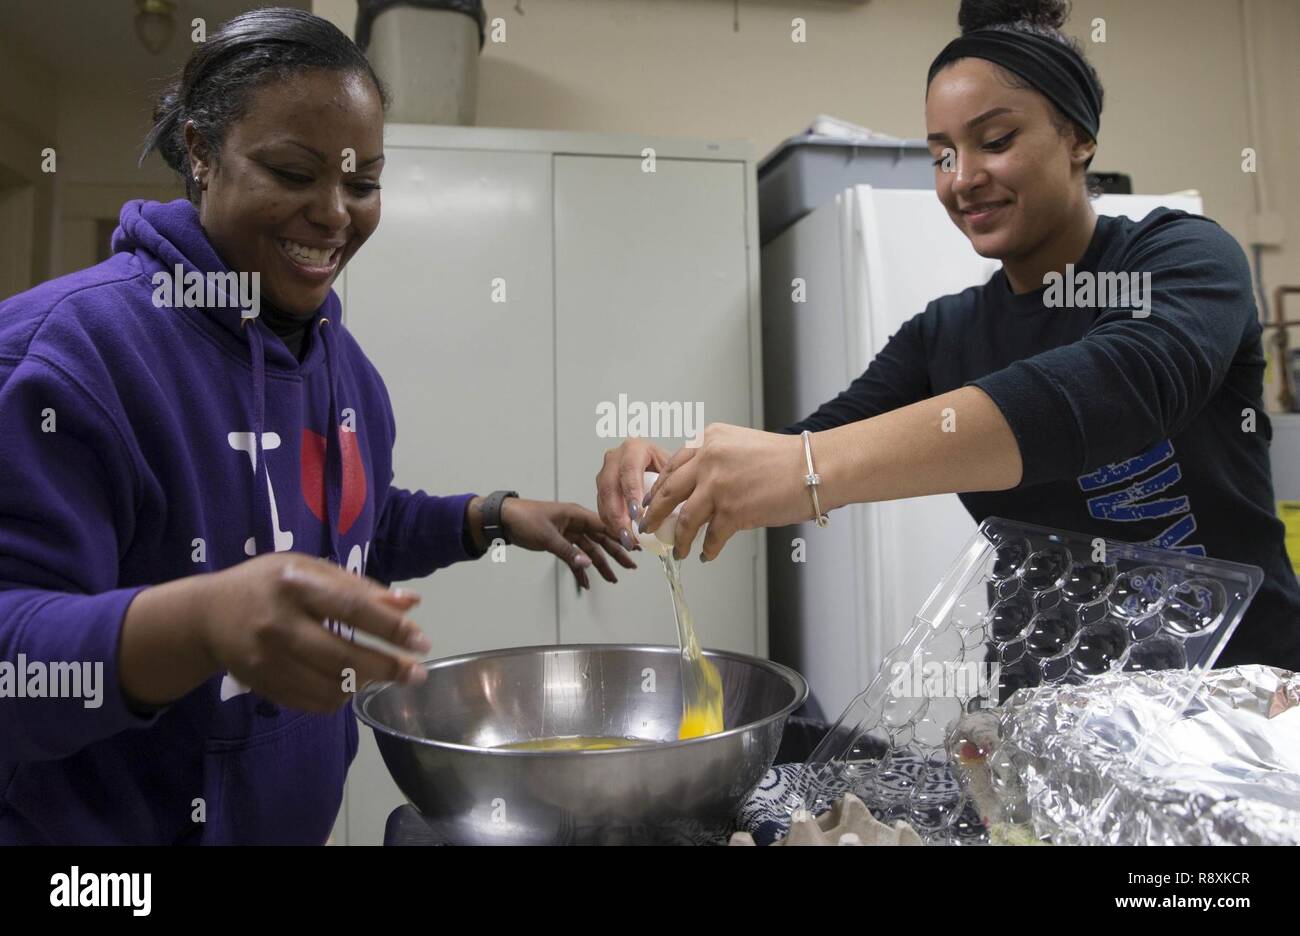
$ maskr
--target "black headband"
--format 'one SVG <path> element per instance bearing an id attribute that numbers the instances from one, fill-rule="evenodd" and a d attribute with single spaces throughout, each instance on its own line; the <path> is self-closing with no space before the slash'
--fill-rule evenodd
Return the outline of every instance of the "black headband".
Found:
<path id="1" fill-rule="evenodd" d="M 1101 106 L 1101 89 L 1081 57 L 1073 48 L 1057 40 L 1018 30 L 982 29 L 972 31 L 951 41 L 936 57 L 929 70 L 927 88 L 939 70 L 956 59 L 967 57 L 981 58 L 999 65 L 1016 74 L 1046 96 L 1066 115 L 1086 131 L 1095 142 L 1099 129 Z"/>

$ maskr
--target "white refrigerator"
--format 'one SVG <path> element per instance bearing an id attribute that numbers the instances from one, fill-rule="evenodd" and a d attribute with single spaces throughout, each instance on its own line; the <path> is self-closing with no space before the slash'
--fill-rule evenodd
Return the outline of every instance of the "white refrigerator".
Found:
<path id="1" fill-rule="evenodd" d="M 900 326 L 933 299 L 986 281 L 1001 264 L 979 256 L 950 220 L 932 190 L 879 189 L 864 185 L 849 188 L 791 226 L 762 249 L 762 290 L 765 426 L 775 431 L 804 417 L 851 384 Z M 833 720 L 876 673 L 887 653 L 898 643 L 976 525 L 953 494 L 866 505 L 852 505 L 836 512 L 829 526 L 819 529 L 808 523 L 768 531 L 769 635 L 772 659 L 794 667 L 810 681 L 809 715 Z M 1162 196 L 1108 195 L 1093 202 L 1098 213 L 1140 218 L 1159 205 L 1201 214 L 1201 196 L 1193 192 Z"/>

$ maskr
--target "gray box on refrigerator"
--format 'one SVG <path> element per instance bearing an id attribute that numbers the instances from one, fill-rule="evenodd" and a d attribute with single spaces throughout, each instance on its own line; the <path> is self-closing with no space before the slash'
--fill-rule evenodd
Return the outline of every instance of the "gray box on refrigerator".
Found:
<path id="1" fill-rule="evenodd" d="M 764 245 L 791 225 L 847 188 L 860 184 L 889 189 L 933 189 L 933 164 L 926 142 L 917 140 L 882 141 L 870 142 L 810 134 L 804 134 L 787 139 L 760 162 L 758 168 L 758 190 L 760 242 Z"/>

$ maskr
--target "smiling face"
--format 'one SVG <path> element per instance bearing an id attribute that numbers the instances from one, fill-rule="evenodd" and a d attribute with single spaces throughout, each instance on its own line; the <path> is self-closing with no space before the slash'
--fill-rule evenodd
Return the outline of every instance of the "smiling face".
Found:
<path id="1" fill-rule="evenodd" d="M 378 90 L 365 74 L 315 69 L 252 90 L 244 116 L 231 125 L 215 159 L 192 125 L 185 128 L 192 170 L 201 180 L 200 220 L 210 241 L 232 272 L 259 272 L 262 299 L 283 311 L 306 319 L 319 309 L 337 275 L 378 226 L 381 210 L 378 182 L 383 163 L 383 112 Z M 345 166 L 344 149 L 355 152 L 355 167 Z"/>
<path id="2" fill-rule="evenodd" d="M 1008 87 L 1009 81 L 996 65 L 981 59 L 964 57 L 940 71 L 929 86 L 926 102 L 927 135 L 935 167 L 936 193 L 951 218 L 981 256 L 1003 260 L 1004 266 L 1039 252 L 1075 223 L 1082 213 L 1090 213 L 1084 186 L 1085 166 L 1096 144 L 1060 130 L 1061 119 L 1047 98 L 1035 90 Z"/>

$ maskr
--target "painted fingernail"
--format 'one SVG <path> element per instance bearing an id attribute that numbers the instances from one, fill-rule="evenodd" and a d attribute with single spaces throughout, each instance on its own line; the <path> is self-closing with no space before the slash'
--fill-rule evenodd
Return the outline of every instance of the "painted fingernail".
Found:
<path id="1" fill-rule="evenodd" d="M 619 536 L 620 542 L 625 550 L 633 550 L 635 547 L 629 531 L 625 530 L 621 530 Z"/>
<path id="2" fill-rule="evenodd" d="M 634 499 L 628 501 L 628 508 L 630 517 L 634 522 L 638 520 L 641 507 Z"/>
<path id="3" fill-rule="evenodd" d="M 591 559 L 583 553 L 579 552 L 575 559 L 575 564 L 581 568 L 586 568 L 592 565 Z"/>
<path id="4" fill-rule="evenodd" d="M 419 685 L 426 681 L 428 673 L 426 669 L 420 664 L 413 664 L 408 667 L 404 681 L 408 685 Z"/>

